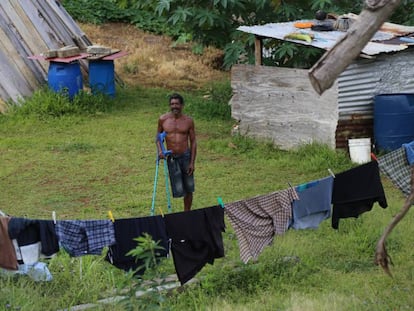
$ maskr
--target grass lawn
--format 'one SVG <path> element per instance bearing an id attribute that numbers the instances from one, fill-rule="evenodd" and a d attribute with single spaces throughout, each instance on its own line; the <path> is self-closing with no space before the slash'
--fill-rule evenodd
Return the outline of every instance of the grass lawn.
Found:
<path id="1" fill-rule="evenodd" d="M 333 230 L 326 219 L 317 230 L 290 230 L 281 236 L 276 236 L 272 245 L 266 248 L 256 263 L 243 264 L 240 260 L 238 245 L 232 228 L 228 223 L 224 239 L 226 256 L 205 267 L 197 276 L 202 282 L 172 293 L 155 295 L 140 299 L 132 297 L 123 302 L 93 308 L 96 310 L 242 310 L 412 310 L 414 306 L 413 287 L 414 265 L 413 260 L 414 222 L 410 214 L 397 227 L 388 240 L 387 247 L 395 265 L 391 268 L 395 278 L 387 277 L 373 262 L 376 243 L 385 227 L 403 205 L 404 197 L 387 179 L 382 177 L 389 207 L 383 210 L 376 204 L 372 210 L 358 218 L 341 220 L 340 230 Z M 116 218 L 149 216 L 151 207 L 156 155 L 154 141 L 158 116 L 168 110 L 167 96 L 171 91 L 164 89 L 129 88 L 118 91 L 111 110 L 87 115 L 69 114 L 59 118 L 47 117 L 40 118 L 0 117 L 0 210 L 12 216 L 51 219 L 54 210 L 58 219 L 106 219 L 109 209 Z M 328 168 L 337 173 L 355 166 L 344 152 L 331 150 L 323 145 L 307 145 L 297 150 L 283 151 L 268 143 L 231 135 L 233 120 L 212 116 L 214 104 L 207 89 L 194 92 L 182 92 L 187 101 L 184 111 L 194 117 L 198 141 L 198 154 L 195 173 L 196 185 L 193 209 L 216 205 L 218 196 L 226 203 L 282 189 L 329 175 Z M 25 276 L 17 277 L 4 276 L 0 278 L 0 310 L 61 310 L 78 304 L 94 302 L 103 298 L 127 294 L 140 288 L 138 280 L 122 272 L 103 260 L 103 256 L 86 256 L 74 259 L 61 251 L 48 265 L 54 281 L 37 283 Z M 163 170 L 160 165 L 156 209 L 165 212 L 167 207 Z M 172 259 L 166 259 L 159 268 L 162 273 L 174 273 Z M 182 199 L 172 199 L 173 212 L 183 210 Z"/>

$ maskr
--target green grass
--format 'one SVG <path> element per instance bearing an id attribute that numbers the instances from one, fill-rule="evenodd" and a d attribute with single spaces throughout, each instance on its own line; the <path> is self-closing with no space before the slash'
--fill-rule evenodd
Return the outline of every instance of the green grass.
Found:
<path id="1" fill-rule="evenodd" d="M 154 140 L 158 116 L 168 110 L 167 99 L 170 90 L 130 88 L 117 91 L 115 99 L 111 102 L 93 103 L 94 109 L 74 109 L 59 115 L 30 112 L 7 117 L 0 117 L 0 209 L 13 216 L 50 219 L 54 210 L 58 219 L 105 219 L 110 209 L 115 218 L 146 216 L 150 214 L 155 168 L 155 149 Z M 363 214 L 359 219 L 342 219 L 338 231 L 331 229 L 328 219 L 316 230 L 289 231 L 282 236 L 275 237 L 273 244 L 264 250 L 257 263 L 244 264 L 240 261 L 237 240 L 228 222 L 224 238 L 226 256 L 205 267 L 198 275 L 202 280 L 200 284 L 187 287 L 182 291 L 152 299 L 140 300 L 132 298 L 126 303 L 99 307 L 94 310 L 134 310 L 149 309 L 155 302 L 155 310 L 409 310 L 414 308 L 413 287 L 414 268 L 413 257 L 414 223 L 410 213 L 397 227 L 388 240 L 387 247 L 395 265 L 392 269 L 395 278 L 389 278 L 372 262 L 376 243 L 383 230 L 402 205 L 405 197 L 383 176 L 389 207 L 385 210 L 376 205 L 371 212 Z M 216 94 L 209 89 L 195 93 L 183 93 L 186 101 L 185 111 L 195 118 L 198 141 L 198 155 L 196 163 L 196 192 L 194 198 L 194 208 L 201 208 L 217 204 L 217 197 L 222 197 L 225 203 L 282 189 L 328 175 L 328 167 L 337 173 L 353 167 L 345 152 L 331 150 L 321 144 L 306 145 L 297 150 L 287 152 L 276 148 L 271 144 L 229 134 L 233 125 L 227 106 L 223 106 L 228 87 Z M 137 280 L 106 263 L 101 256 L 87 256 L 73 259 L 62 251 L 48 264 L 55 280 L 47 283 L 37 283 L 26 277 L 0 277 L 0 310 L 58 310 L 139 289 Z M 160 165 L 156 207 L 166 212 L 166 203 L 163 169 Z M 163 262 L 162 272 L 170 273 L 174 272 L 171 258 Z M 173 211 L 182 211 L 182 200 L 172 199 Z"/>

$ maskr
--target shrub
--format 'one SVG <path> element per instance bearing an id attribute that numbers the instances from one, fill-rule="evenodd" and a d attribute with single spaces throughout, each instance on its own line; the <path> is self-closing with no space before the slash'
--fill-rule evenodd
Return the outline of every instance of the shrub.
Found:
<path id="1" fill-rule="evenodd" d="M 39 119 L 54 118 L 61 117 L 65 115 L 78 114 L 78 115 L 87 114 L 92 114 L 105 112 L 111 109 L 112 105 L 111 99 L 102 94 L 95 95 L 82 91 L 74 96 L 73 100 L 70 100 L 69 97 L 64 94 L 54 92 L 48 88 L 43 88 L 34 92 L 32 96 L 20 100 L 16 103 L 9 103 L 8 116 L 21 117 L 34 117 Z"/>

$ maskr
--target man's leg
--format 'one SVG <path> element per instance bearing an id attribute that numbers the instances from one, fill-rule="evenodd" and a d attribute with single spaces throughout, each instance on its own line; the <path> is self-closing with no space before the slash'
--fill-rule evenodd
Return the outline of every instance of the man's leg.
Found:
<path id="1" fill-rule="evenodd" d="M 190 211 L 191 209 L 193 197 L 193 193 L 187 193 L 184 197 L 184 211 Z"/>

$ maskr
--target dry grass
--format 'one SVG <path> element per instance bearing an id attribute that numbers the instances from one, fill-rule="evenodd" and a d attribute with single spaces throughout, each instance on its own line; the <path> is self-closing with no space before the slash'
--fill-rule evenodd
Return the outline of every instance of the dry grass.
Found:
<path id="1" fill-rule="evenodd" d="M 211 81 L 220 80 L 229 77 L 229 73 L 218 69 L 221 64 L 223 56 L 222 51 L 212 48 L 207 48 L 202 56 L 196 55 L 192 53 L 190 45 L 184 45 L 177 47 L 173 47 L 173 41 L 168 37 L 155 35 L 142 31 L 131 25 L 118 23 L 108 23 L 110 24 L 99 25 L 81 24 L 80 26 L 90 40 L 95 44 L 106 46 L 127 51 L 128 55 L 115 61 L 116 72 L 123 81 L 130 85 L 139 85 L 147 87 L 164 87 L 170 89 L 186 89 L 184 90 L 196 89 Z"/>

